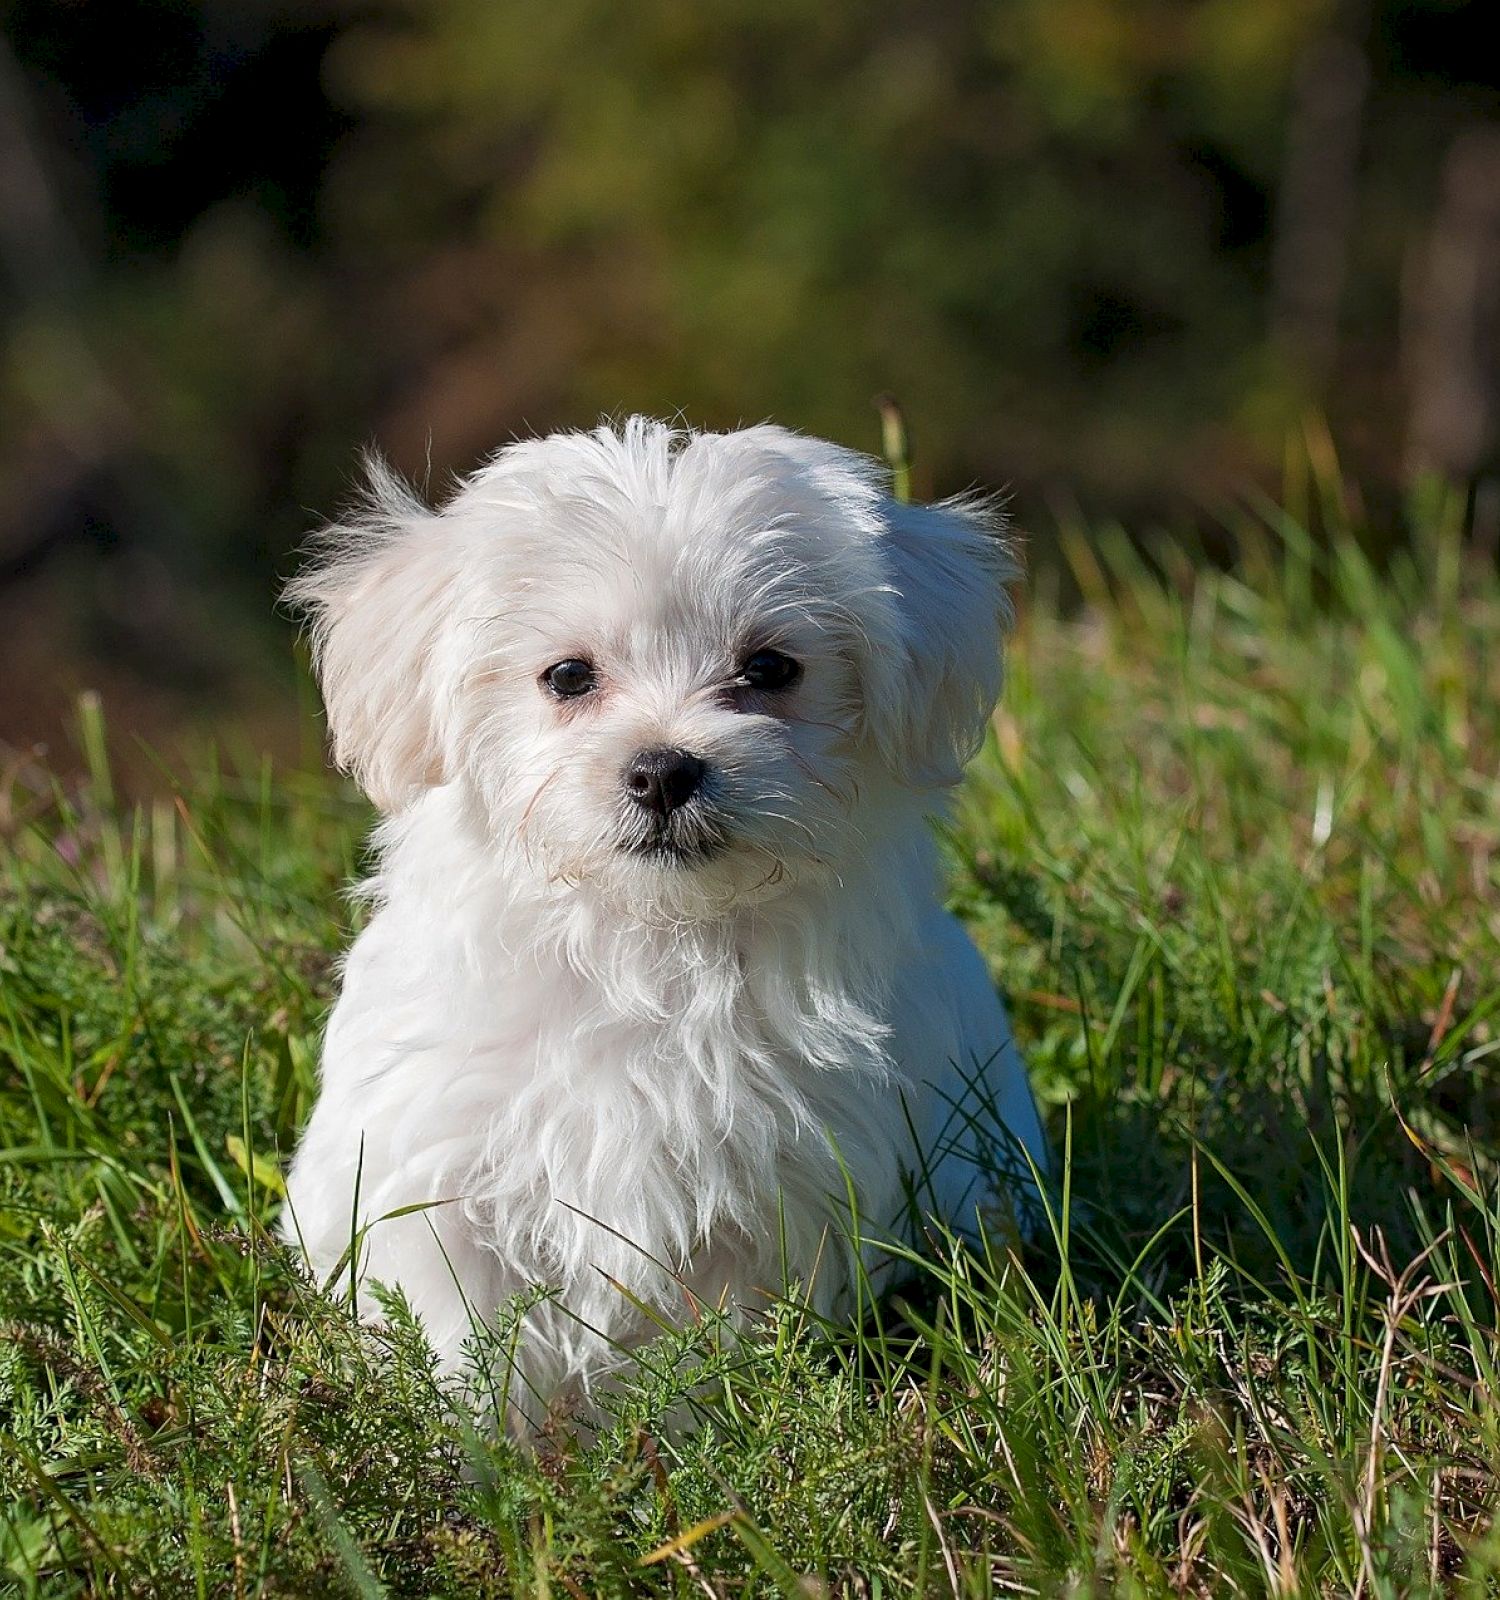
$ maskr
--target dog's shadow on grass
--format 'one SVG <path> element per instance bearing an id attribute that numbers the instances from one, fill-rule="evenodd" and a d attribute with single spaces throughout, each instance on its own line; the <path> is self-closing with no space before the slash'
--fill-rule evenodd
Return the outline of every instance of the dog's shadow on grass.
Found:
<path id="1" fill-rule="evenodd" d="M 1200 1274 L 1207 1259 L 1224 1258 L 1243 1282 L 1271 1284 L 1291 1274 L 1310 1284 L 1326 1272 L 1353 1228 L 1366 1238 L 1379 1229 L 1396 1260 L 1411 1260 L 1427 1243 L 1420 1214 L 1436 1215 L 1454 1189 L 1400 1113 L 1391 1077 L 1352 1078 L 1327 1059 L 1313 1061 L 1297 1079 L 1230 1080 L 1221 1073 L 1213 1096 L 1199 1082 L 1150 1093 L 1101 1092 L 1086 1087 L 1051 1119 L 1059 1165 L 1052 1199 L 1060 1215 L 1066 1190 L 1069 1271 L 1084 1289 L 1111 1296 L 1119 1292 L 1127 1266 L 1158 1299 L 1171 1299 Z M 1060 1269 L 1059 1241 L 1051 1230 L 1032 1245 L 1040 1271 Z"/>
<path id="2" fill-rule="evenodd" d="M 1422 986 L 1409 980 L 1335 994 L 1327 974 L 1335 953 L 1314 942 L 1285 976 L 1306 997 L 1300 1005 L 1271 995 L 1252 940 L 1233 975 L 1233 1000 L 1223 993 L 1230 973 L 1194 968 L 1194 931 L 1183 926 L 1154 974 L 1156 993 L 1132 966 L 1139 952 L 1139 928 L 1056 920 L 1056 911 L 1033 872 L 954 846 L 958 901 L 973 913 L 998 909 L 1030 949 L 1049 952 L 1038 976 L 1056 991 L 1012 996 L 1017 1035 L 1049 1097 L 1047 1128 L 1054 1158 L 1052 1206 L 1068 1211 L 1068 1268 L 1079 1284 L 1105 1294 L 1118 1290 L 1126 1263 L 1157 1296 L 1170 1297 L 1199 1274 L 1210 1257 L 1223 1257 L 1242 1277 L 1268 1284 L 1289 1274 L 1315 1281 L 1354 1228 L 1363 1238 L 1380 1229 L 1396 1261 L 1411 1260 L 1429 1241 L 1444 1207 L 1492 1156 L 1500 1129 L 1500 1104 L 1473 1067 L 1433 1057 L 1438 1037 Z M 1059 1247 L 1049 1228 L 1032 1246 L 1040 1271 L 1060 1268 Z M 1440 1018 L 1452 1012 L 1452 991 L 1437 1009 Z"/>

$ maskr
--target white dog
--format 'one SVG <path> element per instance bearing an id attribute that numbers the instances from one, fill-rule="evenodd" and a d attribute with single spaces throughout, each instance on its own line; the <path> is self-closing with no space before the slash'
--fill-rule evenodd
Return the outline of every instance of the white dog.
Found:
<path id="1" fill-rule="evenodd" d="M 366 503 L 289 592 L 310 617 L 335 754 L 382 809 L 371 921 L 350 952 L 324 1047 L 321 1095 L 290 1173 L 286 1227 L 319 1275 L 356 1274 L 402 1288 L 448 1371 L 464 1366 L 464 1341 L 510 1297 L 539 1283 L 554 1291 L 526 1314 L 511 1422 L 586 1399 L 664 1314 L 678 1319 L 695 1298 L 736 1316 L 792 1282 L 824 1309 L 836 1307 L 850 1282 L 851 1199 L 864 1240 L 933 1213 L 961 1231 L 1023 1188 L 995 1176 L 1023 1148 L 1040 1167 L 1044 1139 L 1004 1012 L 974 947 L 938 903 L 929 817 L 979 741 L 997 694 L 1011 554 L 978 504 L 897 505 L 870 460 L 772 426 L 703 435 L 636 418 L 619 428 L 559 435 L 505 447 L 434 512 L 374 463 Z"/>

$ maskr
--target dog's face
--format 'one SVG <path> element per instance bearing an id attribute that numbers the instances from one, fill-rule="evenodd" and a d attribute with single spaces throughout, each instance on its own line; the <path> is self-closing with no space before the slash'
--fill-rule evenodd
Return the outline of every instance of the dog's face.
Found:
<path id="1" fill-rule="evenodd" d="M 841 869 L 863 849 L 876 807 L 953 782 L 996 697 L 1009 555 L 980 514 L 960 507 L 900 508 L 880 493 L 875 466 L 847 451 L 767 426 L 724 435 L 689 435 L 635 418 L 621 430 L 556 436 L 506 448 L 434 514 L 376 468 L 365 513 L 331 535 L 328 557 L 292 585 L 291 596 L 310 610 L 336 754 L 386 811 L 401 811 L 433 784 L 465 783 L 480 805 L 497 847 L 547 879 L 674 916 L 707 915 Z"/>

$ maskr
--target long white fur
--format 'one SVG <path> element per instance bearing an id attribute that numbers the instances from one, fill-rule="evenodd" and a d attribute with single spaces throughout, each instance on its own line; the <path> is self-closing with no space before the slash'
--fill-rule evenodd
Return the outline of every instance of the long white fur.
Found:
<path id="1" fill-rule="evenodd" d="M 554 1294 L 527 1314 L 511 1422 L 535 1425 L 551 1403 L 585 1400 L 653 1329 L 648 1314 L 683 1315 L 690 1294 L 739 1316 L 792 1279 L 829 1309 L 848 1288 L 848 1189 L 869 1232 L 897 1226 L 906 1195 L 960 1230 L 997 1203 L 994 1154 L 1007 1133 L 1043 1165 L 1043 1136 L 1004 1013 L 976 951 L 939 905 L 928 820 L 979 740 L 998 691 L 1012 556 L 982 505 L 897 506 L 873 461 L 772 426 L 705 435 L 634 417 L 622 425 L 509 445 L 433 511 L 374 463 L 365 501 L 289 591 L 310 618 L 335 755 L 382 808 L 371 920 L 350 951 L 323 1052 L 321 1094 L 290 1172 L 285 1226 L 319 1276 L 332 1276 L 358 1234 L 357 1275 L 402 1287 L 448 1371 L 460 1371 L 475 1322 L 537 1283 Z M 710 764 L 701 823 L 724 848 L 709 860 L 668 864 L 624 850 L 639 825 L 621 777 L 635 751 L 683 747 Z M 747 653 L 774 646 L 803 664 L 791 691 L 757 699 L 725 690 Z M 602 687 L 585 701 L 559 703 L 538 681 L 548 665 L 572 656 L 596 662 Z"/>

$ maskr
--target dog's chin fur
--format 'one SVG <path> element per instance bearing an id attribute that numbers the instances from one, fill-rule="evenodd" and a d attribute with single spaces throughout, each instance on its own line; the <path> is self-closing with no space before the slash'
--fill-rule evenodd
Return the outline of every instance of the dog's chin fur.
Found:
<path id="1" fill-rule="evenodd" d="M 939 906 L 927 819 L 980 736 L 997 692 L 1010 555 L 983 506 L 898 507 L 864 458 L 769 426 L 706 436 L 634 418 L 623 426 L 511 445 L 432 512 L 374 463 L 367 500 L 290 589 L 310 618 L 335 753 L 382 808 L 370 922 L 351 950 L 324 1049 L 321 1095 L 290 1173 L 285 1227 L 320 1276 L 338 1272 L 358 1234 L 357 1275 L 401 1287 L 449 1371 L 464 1367 L 466 1342 L 510 1297 L 540 1284 L 553 1294 L 528 1312 L 510 1391 L 511 1423 L 534 1426 L 554 1403 L 587 1400 L 654 1326 L 700 1299 L 738 1318 L 790 1281 L 831 1311 L 848 1283 L 851 1196 L 864 1234 L 887 1235 L 913 1210 L 972 1228 L 977 1209 L 1004 1203 L 993 1173 L 1009 1138 L 1043 1161 L 1041 1133 L 1003 1013 L 973 948 Z M 631 802 L 622 775 L 639 750 L 686 750 L 706 765 L 701 789 L 664 819 Z M 771 648 L 795 659 L 801 675 L 781 692 L 752 689 L 739 676 L 748 655 Z M 547 667 L 568 658 L 591 662 L 598 687 L 566 701 L 546 688 Z"/>

